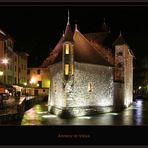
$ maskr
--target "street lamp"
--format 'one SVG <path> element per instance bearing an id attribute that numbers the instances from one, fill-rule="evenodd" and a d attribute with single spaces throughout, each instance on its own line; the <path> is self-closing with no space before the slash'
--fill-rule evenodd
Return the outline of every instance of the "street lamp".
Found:
<path id="1" fill-rule="evenodd" d="M 8 59 L 4 58 L 3 60 L 2 58 L 2 63 L 4 64 L 8 64 Z"/>
<path id="2" fill-rule="evenodd" d="M 139 91 L 142 87 L 140 86 L 138 87 Z"/>

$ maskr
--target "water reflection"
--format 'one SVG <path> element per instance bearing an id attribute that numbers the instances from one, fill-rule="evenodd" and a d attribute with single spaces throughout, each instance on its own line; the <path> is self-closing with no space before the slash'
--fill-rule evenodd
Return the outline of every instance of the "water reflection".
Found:
<path id="1" fill-rule="evenodd" d="M 48 113 L 47 110 L 46 104 L 41 104 L 43 105 L 36 105 L 32 108 L 25 112 L 24 116 L 23 117 L 23 121 L 22 119 L 21 125 L 42 125 L 43 124 L 43 120 L 42 116 L 43 114 L 47 114 Z M 46 109 L 45 111 L 43 110 Z"/>
<path id="2" fill-rule="evenodd" d="M 142 123 L 142 118 L 143 118 L 142 114 L 143 104 L 142 100 L 138 100 L 136 103 L 135 108 L 133 111 L 134 111 L 134 117 L 136 125 L 141 125 Z"/>
<path id="3" fill-rule="evenodd" d="M 25 112 L 21 125 L 141 125 L 148 124 L 148 101 L 145 101 L 139 100 L 135 102 L 133 102 L 133 103 L 130 107 L 119 113 L 110 113 L 102 114 L 94 116 L 88 116 L 80 117 L 69 119 L 62 119 L 54 115 L 50 114 L 48 114 L 47 109 L 47 104 L 43 104 L 34 106 L 33 108 Z"/>

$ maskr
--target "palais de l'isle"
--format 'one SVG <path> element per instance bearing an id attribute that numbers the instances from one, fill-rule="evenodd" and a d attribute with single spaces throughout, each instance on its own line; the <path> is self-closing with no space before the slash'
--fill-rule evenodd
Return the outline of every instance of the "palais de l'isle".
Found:
<path id="1" fill-rule="evenodd" d="M 70 22 L 69 13 L 67 23 L 65 30 L 59 41 L 49 55 L 43 62 L 42 67 L 49 67 L 49 71 L 51 76 L 51 81 L 48 100 L 48 112 L 64 117 L 73 117 L 78 116 L 91 115 L 101 113 L 109 112 L 127 107 L 132 103 L 133 99 L 133 59 L 134 55 L 125 41 L 120 31 L 119 36 L 113 41 L 112 36 L 104 20 L 101 28 L 98 32 L 82 34 L 79 30 L 76 23 L 74 31 L 72 31 Z"/>

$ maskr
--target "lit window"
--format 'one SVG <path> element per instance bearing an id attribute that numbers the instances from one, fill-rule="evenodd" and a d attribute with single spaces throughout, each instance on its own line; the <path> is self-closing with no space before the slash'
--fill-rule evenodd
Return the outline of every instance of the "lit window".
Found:
<path id="1" fill-rule="evenodd" d="M 68 54 L 69 54 L 69 44 L 65 44 L 65 53 Z"/>
<path id="2" fill-rule="evenodd" d="M 0 76 L 4 75 L 3 74 L 3 71 L 0 71 Z"/>
<path id="3" fill-rule="evenodd" d="M 74 65 L 72 65 L 72 75 L 74 75 Z"/>
<path id="4" fill-rule="evenodd" d="M 69 73 L 69 64 L 65 64 L 65 75 L 68 75 Z"/>
<path id="5" fill-rule="evenodd" d="M 88 85 L 88 92 L 92 92 L 93 90 L 93 86 L 91 82 L 89 82 Z"/>

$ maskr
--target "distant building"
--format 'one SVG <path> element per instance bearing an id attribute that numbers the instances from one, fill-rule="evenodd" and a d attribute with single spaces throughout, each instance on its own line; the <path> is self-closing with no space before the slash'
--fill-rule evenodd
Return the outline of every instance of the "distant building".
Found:
<path id="1" fill-rule="evenodd" d="M 27 81 L 27 68 L 28 54 L 24 52 L 18 52 L 14 51 L 14 40 L 11 36 L 6 34 L 1 30 L 0 31 L 0 83 L 4 85 L 15 85 L 24 86 L 24 82 L 25 84 Z"/>
<path id="2" fill-rule="evenodd" d="M 115 109 L 120 109 L 124 107 L 128 107 L 132 103 L 133 99 L 133 54 L 129 47 L 124 40 L 121 33 L 116 40 L 112 40 L 111 35 L 104 21 L 100 32 L 83 34 L 78 30 L 77 25 L 75 25 L 75 29 L 72 33 L 71 27 L 68 15 L 68 20 L 66 28 L 64 33 L 59 41 L 48 57 L 45 60 L 42 65 L 42 67 L 49 67 L 51 76 L 51 82 L 48 101 L 49 109 L 48 107 L 49 112 L 62 116 L 66 117 L 73 116 L 81 116 L 113 111 Z"/>
<path id="3" fill-rule="evenodd" d="M 27 88 L 26 93 L 30 94 L 31 95 L 44 95 L 42 96 L 48 95 L 49 92 L 50 80 L 49 70 L 47 68 L 43 68 L 37 67 L 39 68 L 28 68 L 27 75 Z"/>
<path id="4" fill-rule="evenodd" d="M 24 85 L 24 83 L 27 83 L 27 64 L 28 60 L 27 57 L 28 59 L 28 54 L 24 52 L 19 52 L 18 55 L 18 84 L 20 85 Z"/>

